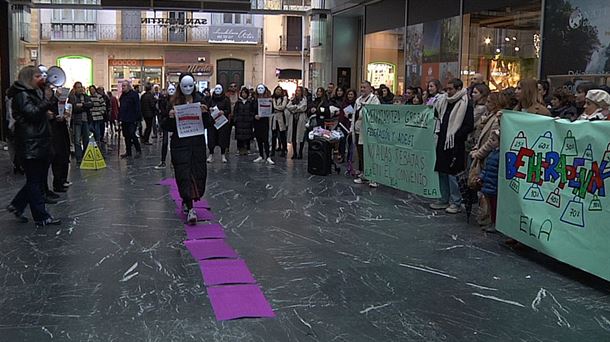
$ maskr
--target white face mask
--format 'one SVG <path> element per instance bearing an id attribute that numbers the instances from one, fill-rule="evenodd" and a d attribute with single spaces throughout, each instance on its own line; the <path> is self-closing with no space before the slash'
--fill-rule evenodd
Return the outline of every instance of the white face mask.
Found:
<path id="1" fill-rule="evenodd" d="M 180 82 L 180 88 L 183 95 L 191 95 L 193 92 L 195 87 L 195 83 L 193 77 L 189 76 L 185 76 Z"/>
<path id="2" fill-rule="evenodd" d="M 41 64 L 38 68 L 44 80 L 46 80 L 48 75 L 48 70 L 46 66 L 42 65 Z"/>
<path id="3" fill-rule="evenodd" d="M 173 96 L 175 94 L 176 90 L 175 86 L 172 84 L 170 84 L 167 89 L 168 94 L 171 96 Z"/>
<path id="4" fill-rule="evenodd" d="M 265 92 L 265 86 L 261 84 L 259 85 L 258 85 L 256 89 L 258 94 L 263 95 Z"/>
<path id="5" fill-rule="evenodd" d="M 223 90 L 222 86 L 220 85 L 216 85 L 214 89 L 214 93 L 217 95 L 221 95 Z"/>

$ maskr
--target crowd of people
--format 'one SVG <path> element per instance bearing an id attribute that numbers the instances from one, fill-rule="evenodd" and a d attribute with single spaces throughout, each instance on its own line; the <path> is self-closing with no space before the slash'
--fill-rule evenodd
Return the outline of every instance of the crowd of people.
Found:
<path id="1" fill-rule="evenodd" d="M 121 146 L 112 138 L 120 134 L 124 137 L 125 151 L 119 156 L 123 159 L 140 158 L 143 145 L 151 145 L 151 139 L 161 138 L 161 159 L 156 169 L 165 169 L 168 151 L 171 147 L 171 159 L 188 223 L 198 221 L 192 204 L 204 195 L 208 163 L 214 162 L 216 150 L 220 148 L 220 162 L 227 163 L 233 128 L 239 157 L 248 156 L 255 140 L 258 156 L 252 162 L 274 165 L 277 158 L 302 159 L 310 133 L 316 127 L 323 127 L 341 132 L 339 142 L 334 145 L 333 158 L 336 163 L 354 162 L 353 183 L 378 187 L 377 183 L 365 179 L 362 126 L 363 120 L 362 107 L 373 104 L 428 105 L 435 109 L 437 142 L 435 171 L 439 174 L 441 197 L 439 201 L 429 204 L 431 208 L 453 214 L 461 213 L 463 200 L 458 178 L 467 173 L 468 186 L 480 194 L 478 222 L 489 232 L 495 231 L 496 202 L 499 156 L 500 118 L 503 110 L 509 109 L 570 120 L 607 120 L 610 103 L 609 88 L 580 82 L 574 96 L 567 86 L 552 90 L 545 80 L 522 79 L 515 88 L 491 92 L 480 74 L 473 75 L 467 88 L 460 79 L 451 79 L 443 86 L 439 80 L 431 80 L 425 89 L 409 86 L 403 95 L 397 97 L 384 84 L 375 89 L 368 80 L 361 82 L 359 90 L 345 88 L 331 83 L 312 92 L 300 85 L 290 97 L 287 90 L 278 85 L 271 91 L 264 83 L 250 89 L 231 82 L 226 90 L 220 85 L 199 92 L 196 88 L 194 75 L 187 73 L 181 74 L 177 84 L 169 84 L 166 90 L 157 85 L 145 84 L 142 92 L 128 81 L 121 82 L 119 96 L 92 85 L 87 89 L 77 81 L 70 90 L 65 103 L 60 103 L 61 94 L 52 90 L 45 82 L 44 72 L 33 66 L 22 69 L 17 80 L 7 93 L 10 111 L 14 170 L 26 174 L 27 182 L 7 208 L 23 223 L 29 220 L 22 214 L 29 203 L 36 226 L 61 223 L 46 211 L 45 204 L 56 203 L 57 192 L 66 192 L 71 183 L 67 180 L 71 154 L 79 166 L 92 136 L 104 154 Z M 208 136 L 178 137 L 175 106 L 200 103 L 203 124 Z M 271 104 L 270 113 L 259 114 L 261 99 Z M 53 175 L 52 191 L 48 186 L 47 178 L 49 167 Z M 228 123 L 217 128 L 215 122 L 224 115 Z"/>

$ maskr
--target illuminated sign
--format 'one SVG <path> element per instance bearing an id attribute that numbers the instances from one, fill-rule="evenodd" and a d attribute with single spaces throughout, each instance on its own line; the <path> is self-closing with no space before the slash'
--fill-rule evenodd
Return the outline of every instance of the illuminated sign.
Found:
<path id="1" fill-rule="evenodd" d="M 93 67 L 91 58 L 80 56 L 65 56 L 57 58 L 57 65 L 63 69 L 66 75 L 66 81 L 65 86 L 71 88 L 76 81 L 81 82 L 84 87 L 87 87 L 93 84 Z"/>

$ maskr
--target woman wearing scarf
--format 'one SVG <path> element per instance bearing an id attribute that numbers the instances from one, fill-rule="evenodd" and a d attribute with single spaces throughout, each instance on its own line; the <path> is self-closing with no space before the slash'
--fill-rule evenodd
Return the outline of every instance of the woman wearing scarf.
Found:
<path id="1" fill-rule="evenodd" d="M 250 145 L 250 142 L 253 137 L 253 128 L 255 112 L 254 108 L 254 104 L 252 100 L 250 100 L 250 93 L 248 89 L 244 87 L 239 93 L 239 97 L 234 106 L 233 114 L 235 129 L 235 138 L 237 141 L 237 146 L 240 157 L 248 154 L 247 150 Z"/>
<path id="2" fill-rule="evenodd" d="M 585 100 L 584 109 L 584 113 L 577 120 L 586 120 L 590 121 L 607 120 L 608 116 L 608 109 L 610 105 L 610 94 L 603 90 L 599 89 L 592 89 L 587 92 Z"/>
<path id="3" fill-rule="evenodd" d="M 463 88 L 463 82 L 458 79 L 453 79 L 448 82 L 446 93 L 441 94 L 434 103 L 434 108 L 439 118 L 440 125 L 437 132 L 438 137 L 436 149 L 436 162 L 435 169 L 439 174 L 441 197 L 440 201 L 430 204 L 431 208 L 437 210 L 445 209 L 446 213 L 456 214 L 461 211 L 462 198 L 457 179 L 457 175 L 465 170 L 466 162 L 465 142 L 469 133 L 473 130 L 474 120 L 473 107 L 469 104 L 467 90 Z"/>
<path id="4" fill-rule="evenodd" d="M 195 91 L 194 77 L 189 73 L 184 73 L 180 75 L 179 86 L 174 94 L 169 101 L 168 110 L 168 116 L 163 118 L 161 123 L 161 127 L 168 132 L 173 132 L 170 143 L 171 151 L 171 160 L 174 170 L 176 181 L 183 204 L 183 209 L 187 214 L 187 222 L 194 225 L 197 221 L 196 211 L 193 208 L 193 202 L 201 199 L 205 192 L 207 174 L 205 142 L 205 135 L 200 135 L 181 138 L 178 136 L 176 123 L 174 106 L 192 103 L 201 103 L 202 99 L 200 94 Z M 213 125 L 213 121 L 206 106 L 201 104 L 203 126 L 208 129 L 208 133 Z"/>
<path id="5" fill-rule="evenodd" d="M 271 156 L 275 155 L 276 147 L 281 151 L 281 157 L 286 157 L 287 151 L 287 137 L 286 133 L 287 128 L 284 110 L 285 112 L 288 102 L 288 98 L 284 94 L 283 89 L 278 85 L 274 90 L 272 98 L 273 115 L 271 119 L 272 135 L 272 143 Z"/>
<path id="6" fill-rule="evenodd" d="M 213 162 L 214 151 L 216 146 L 219 146 L 221 150 L 222 163 L 227 163 L 226 153 L 229 148 L 230 143 L 231 127 L 229 123 L 227 123 L 219 129 L 213 126 L 209 128 L 207 132 L 209 155 L 206 162 L 210 163 Z M 232 118 L 231 113 L 231 103 L 229 98 L 224 93 L 223 87 L 220 85 L 216 85 L 207 105 L 211 112 L 215 106 L 220 111 L 220 115 L 226 116 L 230 123 Z"/>
<path id="7" fill-rule="evenodd" d="M 292 118 L 288 131 L 291 137 L 292 151 L 292 159 L 303 159 L 303 150 L 304 146 L 307 116 L 307 100 L 303 95 L 303 87 L 298 86 L 293 97 L 288 104 L 287 108 Z M 297 153 L 297 143 L 299 148 Z"/>

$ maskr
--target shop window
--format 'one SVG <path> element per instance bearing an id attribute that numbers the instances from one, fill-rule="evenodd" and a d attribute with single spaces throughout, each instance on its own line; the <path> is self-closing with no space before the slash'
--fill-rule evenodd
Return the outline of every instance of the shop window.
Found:
<path id="1" fill-rule="evenodd" d="M 396 94 L 402 94 L 404 90 L 405 75 L 404 66 L 404 27 L 366 34 L 364 44 L 364 60 L 365 72 L 369 81 L 376 88 L 383 84 L 389 88 Z"/>
<path id="2" fill-rule="evenodd" d="M 224 89 L 227 89 L 229 84 L 234 81 L 238 86 L 244 85 L 244 61 L 237 59 L 222 59 L 217 61 L 217 84 L 221 84 Z"/>

